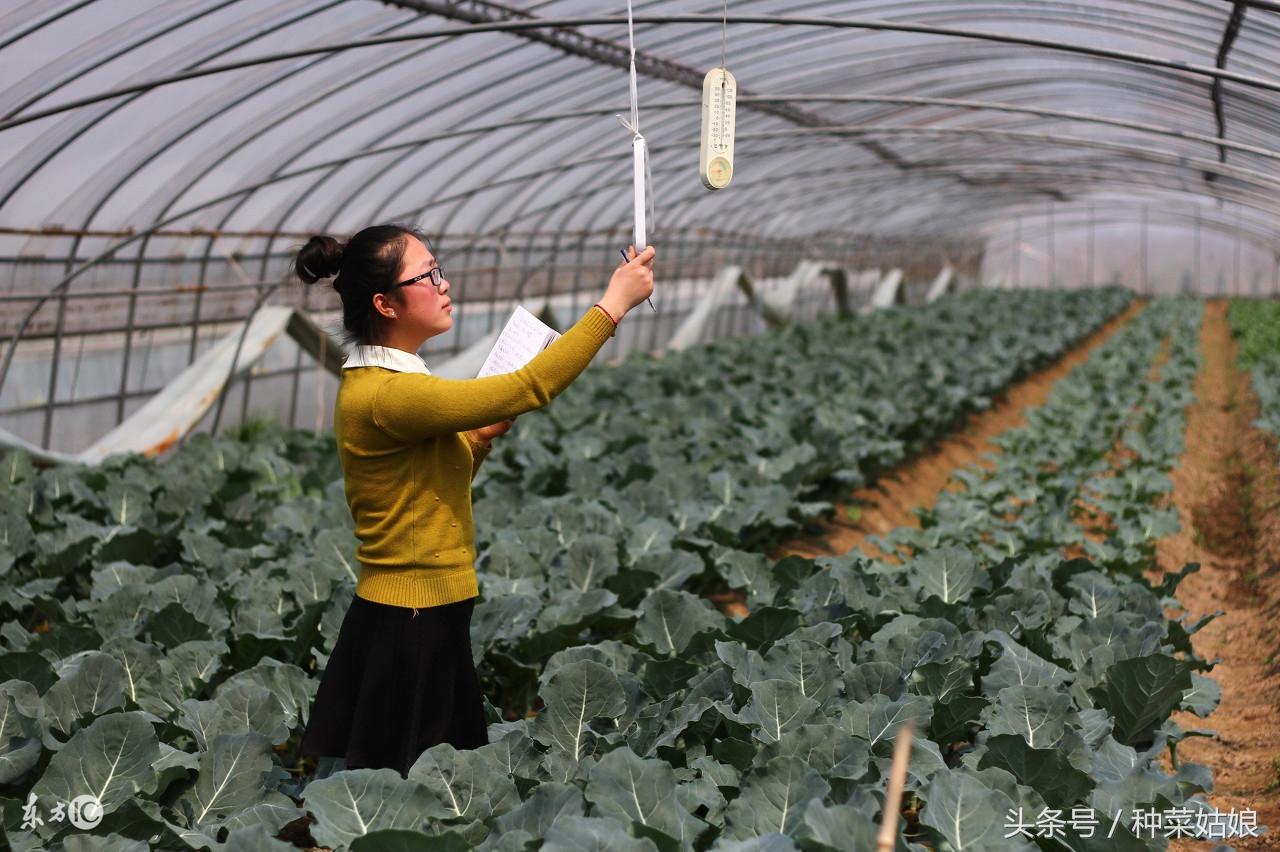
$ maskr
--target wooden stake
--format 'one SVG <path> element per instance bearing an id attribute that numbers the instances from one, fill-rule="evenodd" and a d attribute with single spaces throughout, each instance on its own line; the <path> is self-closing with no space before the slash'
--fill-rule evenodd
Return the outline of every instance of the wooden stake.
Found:
<path id="1" fill-rule="evenodd" d="M 898 819 L 908 766 L 912 732 L 909 721 L 897 735 L 880 828 L 877 840 L 877 852 L 894 852 Z"/>

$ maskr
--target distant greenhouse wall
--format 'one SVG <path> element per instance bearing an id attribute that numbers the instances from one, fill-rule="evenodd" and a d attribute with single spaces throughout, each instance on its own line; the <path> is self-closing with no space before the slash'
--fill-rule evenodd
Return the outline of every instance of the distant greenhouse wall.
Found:
<path id="1" fill-rule="evenodd" d="M 337 339 L 341 333 L 340 301 L 326 280 L 309 289 L 288 275 L 288 266 L 306 234 L 281 235 L 268 255 L 261 237 L 221 234 L 170 239 L 173 248 L 200 248 L 197 256 L 121 256 L 93 265 L 92 272 L 49 299 L 49 289 L 65 272 L 67 261 L 31 256 L 0 258 L 0 297 L 7 305 L 1 325 L 8 336 L 34 306 L 0 392 L 0 426 L 36 445 L 77 453 L 128 417 L 215 343 L 237 330 L 259 304 L 300 306 Z M 761 241 L 749 235 L 693 234 L 654 237 L 661 250 L 654 314 L 646 305 L 632 312 L 599 357 L 611 362 L 633 351 L 660 352 L 722 267 L 740 265 L 761 293 L 776 288 L 804 260 L 824 260 L 851 270 L 853 308 L 866 301 L 874 284 L 893 268 L 904 271 L 904 295 L 918 299 L 937 272 L 948 265 L 974 280 L 981 255 L 971 245 L 843 238 Z M 559 328 L 567 327 L 601 295 L 629 234 L 623 229 L 600 233 L 525 235 L 480 239 L 465 235 L 433 238 L 431 243 L 450 280 L 459 309 L 451 333 L 429 341 L 420 354 L 437 366 L 504 323 L 515 303 L 534 309 L 546 303 Z M 296 427 L 330 426 L 336 382 L 290 339 L 282 338 L 242 380 L 235 381 L 221 402 L 220 427 L 238 424 L 247 416 L 267 416 Z M 737 290 L 710 319 L 704 339 L 763 333 L 767 324 L 745 295 Z M 799 322 L 836 310 L 831 285 L 821 281 L 798 297 L 794 316 Z M 66 250 L 69 237 L 43 237 L 50 250 Z M 209 431 L 216 417 L 211 411 L 196 430 Z"/>

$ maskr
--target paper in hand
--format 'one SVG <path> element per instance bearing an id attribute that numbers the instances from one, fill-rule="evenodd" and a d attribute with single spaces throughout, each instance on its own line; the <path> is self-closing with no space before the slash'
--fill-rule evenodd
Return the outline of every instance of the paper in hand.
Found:
<path id="1" fill-rule="evenodd" d="M 477 378 L 498 374 L 513 372 L 524 366 L 540 352 L 562 335 L 521 306 L 517 306 L 503 329 L 481 368 Z"/>

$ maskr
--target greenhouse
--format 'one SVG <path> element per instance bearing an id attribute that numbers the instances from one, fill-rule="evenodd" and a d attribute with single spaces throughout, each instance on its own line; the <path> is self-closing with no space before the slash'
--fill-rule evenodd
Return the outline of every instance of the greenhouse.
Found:
<path id="1" fill-rule="evenodd" d="M 11 850 L 623 850 L 630 852 L 1280 849 L 1280 57 L 1280 3 L 1269 0 L 719 3 L 438 0 L 36 0 L 0 6 L 0 826 Z"/>

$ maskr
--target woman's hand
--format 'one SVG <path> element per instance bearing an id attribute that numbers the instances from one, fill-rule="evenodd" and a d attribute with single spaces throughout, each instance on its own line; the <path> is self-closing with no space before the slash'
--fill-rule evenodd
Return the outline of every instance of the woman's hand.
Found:
<path id="1" fill-rule="evenodd" d="M 512 427 L 516 418 L 512 418 L 471 431 L 470 433 L 477 442 L 483 446 L 488 446 L 490 441 L 495 437 L 507 433 Z"/>
<path id="2" fill-rule="evenodd" d="M 629 246 L 627 254 L 628 260 L 620 264 L 614 271 L 604 295 L 600 302 L 610 314 L 619 319 L 635 306 L 641 304 L 652 295 L 654 289 L 653 274 L 653 264 L 656 253 L 654 246 L 650 245 L 642 252 L 637 255 L 634 246 Z"/>

